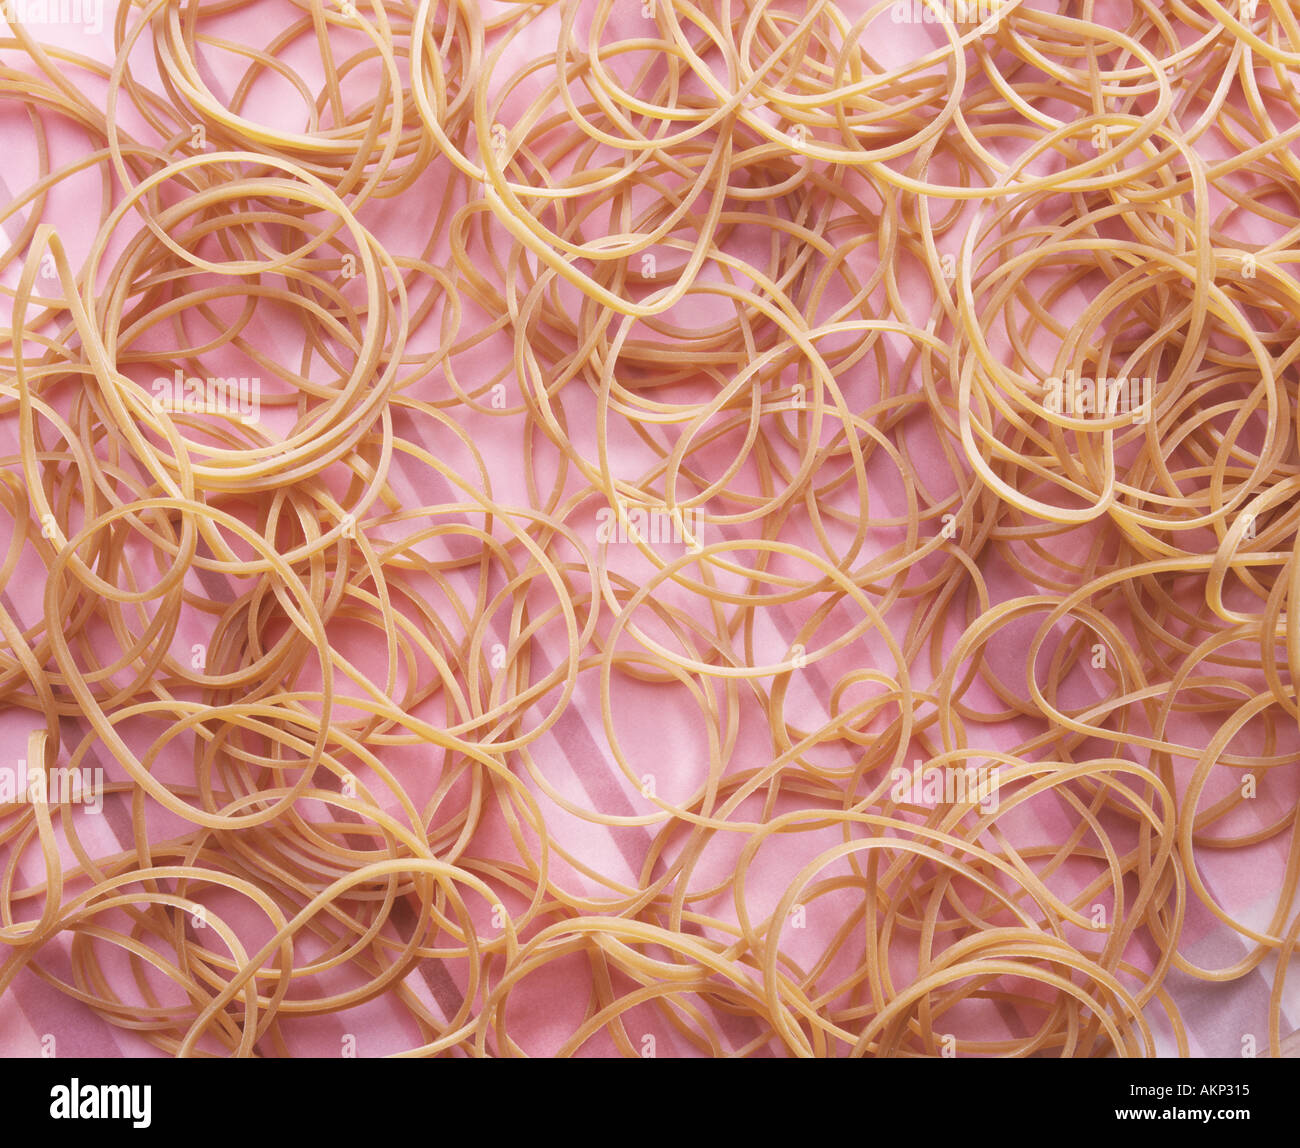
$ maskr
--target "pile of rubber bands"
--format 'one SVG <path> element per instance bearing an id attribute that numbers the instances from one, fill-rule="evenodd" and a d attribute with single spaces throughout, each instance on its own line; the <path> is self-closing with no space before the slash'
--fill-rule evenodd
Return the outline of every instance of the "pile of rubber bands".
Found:
<path id="1" fill-rule="evenodd" d="M 1233 1040 L 1277 1056 L 1300 1011 L 1292 965 L 1300 926 L 1300 446 L 1300 17 L 1286 0 L 845 3 L 720 0 L 131 0 L 106 13 L 99 39 L 17 18 L 0 44 L 0 129 L 6 144 L 0 265 L 0 699 L 0 1013 L 42 981 L 125 1049 L 183 1056 L 1154 1056 L 1206 1051 L 1182 1012 L 1262 978 Z"/>

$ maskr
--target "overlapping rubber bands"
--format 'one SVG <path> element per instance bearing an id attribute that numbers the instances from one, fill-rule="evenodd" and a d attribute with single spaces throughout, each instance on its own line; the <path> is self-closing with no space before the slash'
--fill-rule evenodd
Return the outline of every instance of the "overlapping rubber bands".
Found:
<path id="1" fill-rule="evenodd" d="M 5 134 L 18 157 L 2 209 L 0 412 L 16 446 L 0 463 L 0 506 L 10 531 L 0 572 L 0 664 L 11 791 L 0 790 L 0 1008 L 20 1007 L 25 981 L 40 977 L 124 1043 L 176 1056 L 406 1055 L 1156 1056 L 1207 1051 L 1179 1017 L 1194 995 L 1249 976 L 1268 981 L 1268 1008 L 1239 1026 L 1276 1056 L 1294 1025 L 1300 790 L 1300 490 L 1296 64 L 1300 28 L 1287 3 L 1004 4 L 993 19 L 956 20 L 952 3 L 571 2 L 147 0 L 118 7 L 100 60 L 13 25 L 0 75 Z M 60 223 L 75 188 L 82 231 Z"/>

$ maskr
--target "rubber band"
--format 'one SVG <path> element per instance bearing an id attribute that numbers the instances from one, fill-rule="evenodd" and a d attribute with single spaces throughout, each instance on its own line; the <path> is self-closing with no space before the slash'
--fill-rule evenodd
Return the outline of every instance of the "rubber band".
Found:
<path id="1" fill-rule="evenodd" d="M 34 976 L 107 1025 L 172 1056 L 290 1057 L 310 1048 L 308 1023 L 354 1030 L 361 1006 L 385 1010 L 365 1056 L 1186 1056 L 1197 1045 L 1180 1012 L 1242 977 L 1270 980 L 1268 1014 L 1241 1021 L 1280 1056 L 1294 1002 L 1300 803 L 1300 573 L 1298 112 L 1292 84 L 1300 25 L 1287 4 L 1080 3 L 1047 12 L 1008 0 L 975 22 L 942 3 L 781 6 L 716 0 L 478 5 L 460 0 L 291 0 L 244 42 L 248 2 L 119 4 L 105 62 L 54 45 L 13 20 L 0 87 L 29 164 L 2 206 L 0 408 L 18 446 L 0 465 L 0 696 L 27 755 L 0 802 L 0 1008 Z M 1182 933 L 1193 911 L 1239 942 L 1221 968 L 1197 957 Z M 1270 877 L 1248 905 L 1221 893 L 1256 865 Z M 76 188 L 86 235 L 52 226 Z"/>

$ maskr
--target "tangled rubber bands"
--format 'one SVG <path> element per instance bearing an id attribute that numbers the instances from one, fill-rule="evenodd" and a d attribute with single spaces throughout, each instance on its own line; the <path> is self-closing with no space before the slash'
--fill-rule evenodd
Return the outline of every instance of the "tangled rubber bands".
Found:
<path id="1" fill-rule="evenodd" d="M 993 3 L 375 0 L 133 0 L 106 14 L 102 37 L 75 38 L 93 3 L 80 0 L 55 30 L 19 13 L 0 47 L 3 188 L 0 508 L 9 530 L 0 578 L 0 684 L 8 749 L 0 766 L 0 1009 L 22 1011 L 39 981 L 69 1002 L 60 1019 L 24 1013 L 43 1041 L 92 1022 L 126 1055 L 1149 1056 L 1280 1052 L 1296 1023 L 1300 780 L 1300 371 L 1300 19 L 1284 0 Z M 1182 1022 L 1189 1004 L 1252 1001 L 1226 1048 Z"/>

